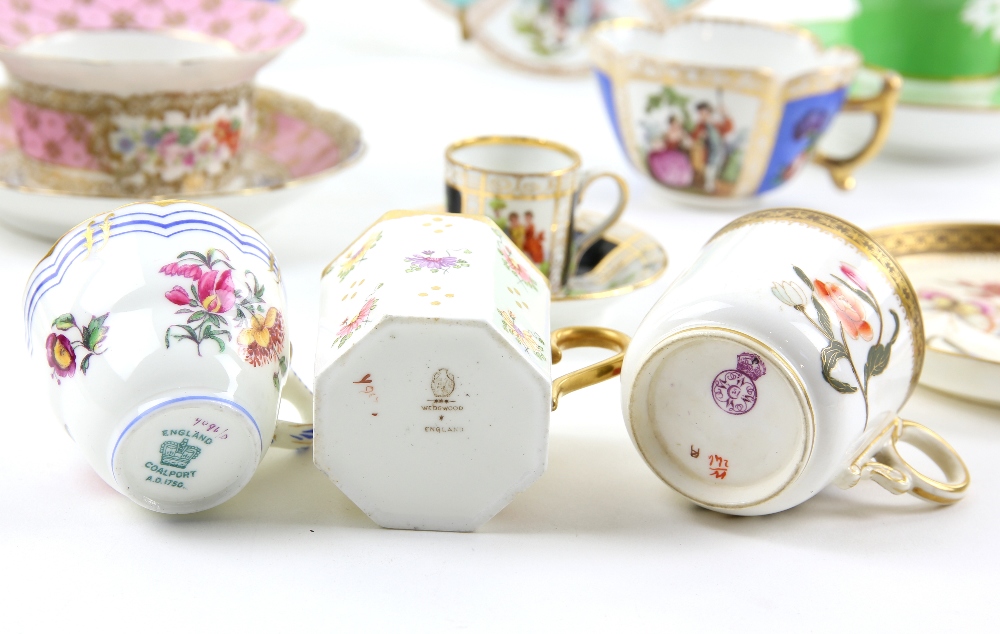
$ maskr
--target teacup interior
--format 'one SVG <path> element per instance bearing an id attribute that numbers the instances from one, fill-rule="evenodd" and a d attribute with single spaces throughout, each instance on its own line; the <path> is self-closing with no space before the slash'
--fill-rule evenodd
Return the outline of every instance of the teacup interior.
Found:
<path id="1" fill-rule="evenodd" d="M 235 57 L 239 53 L 229 41 L 193 33 L 126 30 L 93 31 L 89 30 L 71 30 L 36 37 L 18 47 L 18 53 L 42 57 L 56 57 L 95 62 L 181 62 L 211 58 Z"/>
<path id="2" fill-rule="evenodd" d="M 449 157 L 453 160 L 478 170 L 519 174 L 541 174 L 573 168 L 578 165 L 579 159 L 572 151 L 553 144 L 547 144 L 530 140 L 513 140 L 501 142 L 486 141 L 472 143 L 450 150 Z"/>
<path id="3" fill-rule="evenodd" d="M 841 67 L 859 64 L 857 52 L 841 48 L 821 49 L 816 42 L 797 29 L 782 29 L 760 24 L 706 20 L 690 20 L 661 31 L 641 27 L 629 28 L 612 28 L 597 32 L 598 40 L 608 44 L 621 55 L 642 54 L 670 62 L 700 66 L 727 68 L 768 69 L 781 81 L 824 67 Z"/>

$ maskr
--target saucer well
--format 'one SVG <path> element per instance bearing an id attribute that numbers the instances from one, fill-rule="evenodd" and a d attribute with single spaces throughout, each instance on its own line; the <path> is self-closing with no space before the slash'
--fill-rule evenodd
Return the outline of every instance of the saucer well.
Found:
<path id="1" fill-rule="evenodd" d="M 563 291 L 553 295 L 551 318 L 553 329 L 574 325 L 590 325 L 614 327 L 614 323 L 606 323 L 608 310 L 621 297 L 653 284 L 665 273 L 668 263 L 668 257 L 662 245 L 652 236 L 637 227 L 624 222 L 617 222 L 593 245 L 582 256 L 577 274 L 572 277 Z M 584 233 L 601 221 L 604 216 L 591 212 L 583 212 L 576 217 L 577 231 Z"/>
<path id="2" fill-rule="evenodd" d="M 967 399 L 1000 406 L 1000 265 L 1000 224 L 930 223 L 889 227 L 870 232 L 897 259 L 911 281 L 920 299 L 926 340 L 926 353 L 921 382 L 926 386 Z"/>
<path id="3" fill-rule="evenodd" d="M 314 189 L 323 179 L 355 163 L 363 154 L 365 148 L 359 127 L 337 113 L 317 107 L 307 101 L 273 90 L 258 87 L 255 94 L 256 134 L 237 174 L 221 190 L 185 191 L 155 199 L 182 197 L 224 210 L 241 221 L 253 226 L 269 213 Z M 40 187 L 32 182 L 25 168 L 27 160 L 19 150 L 7 105 L 8 92 L 0 87 L 0 223 L 39 237 L 54 240 L 84 219 L 134 201 L 130 199 L 88 189 L 77 182 L 67 181 L 57 189 Z"/>
<path id="4" fill-rule="evenodd" d="M 587 30 L 598 22 L 611 19 L 630 18 L 662 25 L 705 0 L 581 0 L 565 2 L 540 0 L 428 0 L 435 6 L 456 16 L 462 23 L 463 35 L 475 41 L 494 57 L 522 70 L 551 75 L 587 75 L 590 69 L 585 43 Z"/>

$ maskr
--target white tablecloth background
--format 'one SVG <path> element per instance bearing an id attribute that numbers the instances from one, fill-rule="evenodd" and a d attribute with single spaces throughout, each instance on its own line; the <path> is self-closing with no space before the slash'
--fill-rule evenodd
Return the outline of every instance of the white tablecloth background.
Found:
<path id="1" fill-rule="evenodd" d="M 648 469 L 630 444 L 622 419 L 617 380 L 565 398 L 552 418 L 549 468 L 544 477 L 473 535 L 381 530 L 312 465 L 309 453 L 271 450 L 246 490 L 216 509 L 190 516 L 163 516 L 141 509 L 112 490 L 90 470 L 46 404 L 46 377 L 27 372 L 20 304 L 24 280 L 49 245 L 0 229 L 0 266 L 7 290 L 0 299 L 0 330 L 6 343 L 0 369 L 4 430 L 0 460 L 0 631 L 199 631 L 443 630 L 596 630 L 648 628 L 705 632 L 757 630 L 862 630 L 902 626 L 918 631 L 994 629 L 1000 562 L 997 530 L 1000 517 L 1000 410 L 969 404 L 920 388 L 903 413 L 938 430 L 961 451 L 974 475 L 968 500 L 948 509 L 890 495 L 871 482 L 848 491 L 829 488 L 796 509 L 769 517 L 737 518 L 699 509 L 673 492 Z M 618 306 L 619 327 L 631 331 L 658 295 L 718 228 L 744 211 L 710 212 L 673 205 L 626 164 L 616 146 L 593 79 L 559 80 L 510 71 L 459 40 L 455 23 L 422 1 L 301 0 L 293 9 L 308 22 L 307 36 L 261 74 L 261 83 L 306 97 L 359 123 L 371 148 L 363 161 L 260 228 L 282 261 L 290 299 L 296 370 L 310 378 L 318 313 L 318 273 L 358 232 L 387 210 L 439 203 L 442 198 L 442 151 L 449 142 L 466 136 L 506 133 L 549 137 L 578 148 L 588 165 L 620 171 L 633 186 L 627 221 L 649 230 L 667 247 L 670 271 L 651 291 L 637 294 Z M 912 220 L 1000 220 L 1000 163 L 953 165 L 909 163 L 880 159 L 861 170 L 854 193 L 840 193 L 816 166 L 755 207 L 803 206 L 832 212 L 868 228 Z M 831 10 L 828 3 L 730 1 L 709 3 L 709 11 L 780 19 Z M 574 350 L 568 366 L 593 358 Z"/>

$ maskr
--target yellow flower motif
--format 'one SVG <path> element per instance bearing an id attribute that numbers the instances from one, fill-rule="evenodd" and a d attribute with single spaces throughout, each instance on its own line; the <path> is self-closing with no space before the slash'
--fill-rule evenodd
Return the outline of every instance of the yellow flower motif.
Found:
<path id="1" fill-rule="evenodd" d="M 248 362 L 255 366 L 259 366 L 275 359 L 282 348 L 284 337 L 283 322 L 281 314 L 275 307 L 271 307 L 265 314 L 251 314 L 249 327 L 240 332 L 237 338 L 238 343 L 245 349 L 245 356 Z"/>

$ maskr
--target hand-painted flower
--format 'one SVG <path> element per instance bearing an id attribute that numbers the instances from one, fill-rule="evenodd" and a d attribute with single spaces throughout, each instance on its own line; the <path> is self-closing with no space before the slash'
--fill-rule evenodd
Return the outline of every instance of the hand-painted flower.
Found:
<path id="1" fill-rule="evenodd" d="M 199 280 L 202 274 L 202 270 L 198 265 L 188 264 L 171 263 L 161 267 L 159 272 L 171 276 L 182 276 L 194 280 Z"/>
<path id="2" fill-rule="evenodd" d="M 856 340 L 859 336 L 866 341 L 871 341 L 873 337 L 873 330 L 871 326 L 865 319 L 864 307 L 861 300 L 844 291 L 840 286 L 834 283 L 825 283 L 814 279 L 814 284 L 817 295 L 835 311 L 845 331 L 851 338 Z"/>
<path id="3" fill-rule="evenodd" d="M 188 291 L 180 286 L 176 286 L 164 295 L 168 300 L 177 305 L 182 306 L 188 306 L 191 301 Z"/>
<path id="4" fill-rule="evenodd" d="M 198 282 L 198 299 L 203 308 L 209 312 L 218 314 L 228 312 L 236 302 L 235 289 L 232 279 L 231 271 L 227 269 L 220 274 L 219 271 L 213 270 L 203 273 Z"/>
<path id="5" fill-rule="evenodd" d="M 236 153 L 240 138 L 240 129 L 238 123 L 235 129 L 229 120 L 218 120 L 215 127 L 214 134 L 217 141 L 222 145 L 228 146 L 231 152 Z"/>
<path id="6" fill-rule="evenodd" d="M 848 264 L 843 262 L 842 261 L 840 269 L 847 279 L 854 283 L 861 291 L 868 291 L 869 289 L 867 285 L 856 270 Z"/>
<path id="7" fill-rule="evenodd" d="M 274 307 L 270 307 L 266 314 L 251 314 L 250 326 L 238 334 L 237 342 L 245 348 L 245 360 L 256 367 L 275 360 L 282 351 L 284 338 L 283 319 L 281 313 Z"/>
<path id="8" fill-rule="evenodd" d="M 815 108 L 806 112 L 796 123 L 794 127 L 793 134 L 795 140 L 800 140 L 807 137 L 811 140 L 818 136 L 822 132 L 826 126 L 828 115 L 823 109 Z"/>
<path id="9" fill-rule="evenodd" d="M 993 308 L 985 302 L 973 300 L 967 300 L 937 291 L 920 291 L 919 296 L 924 303 L 923 307 L 925 311 L 929 312 L 933 311 L 951 313 L 971 326 L 984 332 L 992 332 L 996 326 Z"/>
<path id="10" fill-rule="evenodd" d="M 458 258 L 449 256 L 443 257 L 433 257 L 434 251 L 425 251 L 420 254 L 416 254 L 410 257 L 404 258 L 404 260 L 419 268 L 432 269 L 436 270 L 452 268 L 458 262 Z"/>
<path id="11" fill-rule="evenodd" d="M 774 283 L 771 290 L 773 295 L 786 305 L 798 308 L 805 305 L 806 302 L 805 295 L 798 285 L 790 281 Z"/>
<path id="12" fill-rule="evenodd" d="M 76 355 L 72 345 L 68 338 L 60 334 L 52 333 L 47 336 L 46 344 L 47 360 L 49 365 L 53 370 L 55 374 L 61 377 L 66 378 L 74 376 L 76 369 Z"/>
<path id="13" fill-rule="evenodd" d="M 362 323 L 367 319 L 377 302 L 377 298 L 369 298 L 358 312 L 353 318 L 347 319 L 342 323 L 342 327 L 337 334 L 337 338 L 339 338 L 352 333 L 359 328 Z"/>

